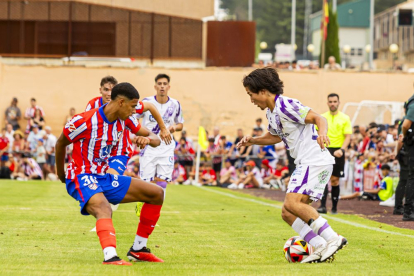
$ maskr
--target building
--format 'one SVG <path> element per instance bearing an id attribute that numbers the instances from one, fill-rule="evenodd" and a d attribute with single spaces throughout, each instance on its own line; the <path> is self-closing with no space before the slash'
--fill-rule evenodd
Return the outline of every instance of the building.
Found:
<path id="1" fill-rule="evenodd" d="M 411 0 L 395 6 L 375 15 L 374 20 L 374 52 L 377 58 L 376 63 L 379 64 L 383 63 L 383 67 L 390 67 L 394 59 L 401 63 L 414 63 L 414 29 L 412 25 L 412 12 L 414 9 L 414 1 Z M 399 20 L 399 15 L 402 11 L 408 12 L 409 20 L 411 19 L 411 26 L 401 26 Z M 390 52 L 389 47 L 392 44 L 398 44 L 398 52 L 394 54 Z"/>
<path id="2" fill-rule="evenodd" d="M 337 16 L 339 28 L 339 44 L 341 52 L 342 61 L 346 61 L 348 66 L 359 66 L 363 63 L 368 60 L 368 56 L 365 50 L 366 45 L 369 45 L 369 24 L 370 4 L 370 0 L 356 0 L 358 1 L 348 2 L 337 6 Z M 322 11 L 318 11 L 310 16 L 311 39 L 313 45 L 315 46 L 312 54 L 315 59 L 319 58 L 321 46 L 321 29 Z M 350 48 L 350 53 L 344 53 L 344 46 L 349 44 Z"/>

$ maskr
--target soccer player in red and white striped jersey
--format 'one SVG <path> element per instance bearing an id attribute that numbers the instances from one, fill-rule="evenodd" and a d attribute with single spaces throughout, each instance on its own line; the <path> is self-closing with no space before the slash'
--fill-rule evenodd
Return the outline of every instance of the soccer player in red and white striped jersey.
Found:
<path id="1" fill-rule="evenodd" d="M 111 156 L 108 163 L 109 167 L 108 173 L 123 175 L 126 169 L 127 164 L 130 157 L 132 156 L 133 152 L 129 131 L 124 131 L 122 137 L 122 138 L 119 142 L 118 150 Z M 111 98 L 111 92 L 113 88 L 118 82 L 113 76 L 107 76 L 101 79 L 100 87 L 99 91 L 102 96 L 91 99 L 86 106 L 85 111 L 88 111 L 92 109 L 98 108 L 110 102 Z M 142 114 L 143 112 L 150 111 L 155 120 L 157 121 L 161 129 L 160 134 L 161 139 L 165 141 L 167 144 L 171 144 L 171 135 L 164 123 L 161 116 L 155 106 L 150 103 L 143 103 L 140 100 L 135 108 L 137 114 Z"/>
<path id="2" fill-rule="evenodd" d="M 138 102 L 139 96 L 138 92 L 130 83 L 120 83 L 114 87 L 111 96 L 111 102 L 101 107 L 74 116 L 66 125 L 56 144 L 56 163 L 59 179 L 66 184 L 66 188 L 69 194 L 80 203 L 82 215 L 92 215 L 97 219 L 96 226 L 97 232 L 105 257 L 103 264 L 122 265 L 132 265 L 120 259 L 116 252 L 116 244 L 115 231 L 112 221 L 112 211 L 109 203 L 113 204 L 135 202 L 145 202 L 138 227 L 137 236 L 147 238 L 152 232 L 158 220 L 164 197 L 163 189 L 151 183 L 131 177 L 106 173 L 108 166 L 108 159 L 117 149 L 125 127 L 137 135 L 135 142 L 141 148 L 148 145 L 155 147 L 159 145 L 161 141 L 157 136 L 144 127 L 141 127 L 138 121 L 130 116 L 135 113 L 135 108 Z M 162 262 L 162 260 L 158 258 L 146 248 L 135 252 L 131 247 L 128 255 L 140 260 Z M 64 163 L 66 147 L 73 142 L 73 159 L 65 174 Z"/>

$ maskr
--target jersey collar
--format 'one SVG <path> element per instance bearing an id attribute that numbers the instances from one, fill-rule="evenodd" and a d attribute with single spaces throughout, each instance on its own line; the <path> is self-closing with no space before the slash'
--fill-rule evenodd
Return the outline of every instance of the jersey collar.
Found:
<path id="1" fill-rule="evenodd" d="M 166 103 L 168 103 L 170 99 L 169 95 L 168 97 L 167 95 L 168 99 Z M 154 97 L 155 101 L 157 101 L 158 102 L 155 94 Z"/>
<path id="2" fill-rule="evenodd" d="M 104 107 L 108 104 L 104 104 L 106 105 L 101 106 L 98 110 L 101 116 L 106 123 L 111 124 L 115 123 L 118 120 L 115 120 L 112 122 L 109 121 L 104 113 L 103 108 L 104 110 Z"/>
<path id="3" fill-rule="evenodd" d="M 103 106 L 103 101 L 102 97 L 100 97 L 99 102 L 100 102 L 100 106 Z"/>

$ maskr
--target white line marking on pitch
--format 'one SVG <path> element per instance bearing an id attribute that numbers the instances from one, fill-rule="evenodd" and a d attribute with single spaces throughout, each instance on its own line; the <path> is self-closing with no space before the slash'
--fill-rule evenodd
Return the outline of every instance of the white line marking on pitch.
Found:
<path id="1" fill-rule="evenodd" d="M 375 231 L 389 234 L 402 236 L 412 238 L 414 238 L 414 236 L 386 230 L 368 226 L 358 223 L 352 222 L 332 216 L 326 215 L 323 216 L 329 219 L 356 227 L 367 229 Z M 212 189 L 201 187 L 200 186 L 201 189 L 215 193 L 227 196 L 233 198 L 251 202 L 279 209 L 283 208 L 282 207 L 282 206 L 269 203 L 249 198 L 240 197 L 235 195 L 224 192 L 217 191 Z"/>

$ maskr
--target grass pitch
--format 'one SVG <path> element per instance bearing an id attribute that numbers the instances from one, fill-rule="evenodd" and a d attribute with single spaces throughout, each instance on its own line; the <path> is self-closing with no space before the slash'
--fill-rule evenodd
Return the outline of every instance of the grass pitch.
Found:
<path id="1" fill-rule="evenodd" d="M 331 226 L 338 232 L 348 238 L 350 245 L 338 254 L 334 263 L 310 264 L 288 264 L 283 255 L 283 246 L 286 240 L 297 234 L 281 220 L 280 209 L 258 203 L 263 202 L 277 205 L 277 202 L 252 197 L 239 193 L 216 188 L 199 188 L 191 186 L 168 186 L 166 198 L 159 223 L 149 240 L 148 245 L 156 255 L 165 260 L 165 263 L 136 263 L 131 267 L 107 266 L 102 265 L 103 255 L 95 232 L 88 232 L 96 225 L 93 217 L 80 215 L 77 203 L 66 192 L 65 185 L 55 182 L 30 182 L 0 181 L 0 275 L 382 275 L 407 275 L 413 272 L 413 257 L 414 231 L 390 226 L 351 215 L 336 215 L 337 218 L 375 228 L 390 231 L 394 233 L 384 233 L 330 220 Z M 134 213 L 134 204 L 123 204 L 114 214 L 114 224 L 117 234 L 117 251 L 121 258 L 126 259 L 126 254 L 134 239 L 138 221 Z M 234 195 L 235 197 L 226 196 L 220 193 Z M 407 236 L 400 236 L 396 232 Z"/>

